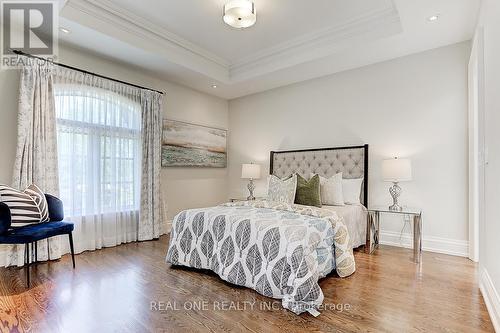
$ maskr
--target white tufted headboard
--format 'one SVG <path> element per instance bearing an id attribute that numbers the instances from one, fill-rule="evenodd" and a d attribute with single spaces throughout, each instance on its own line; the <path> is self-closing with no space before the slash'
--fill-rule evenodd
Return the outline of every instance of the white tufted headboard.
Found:
<path id="1" fill-rule="evenodd" d="M 359 178 L 364 177 L 363 187 L 361 195 L 361 201 L 363 205 L 368 206 L 368 145 L 356 146 L 328 148 L 282 151 L 271 151 L 270 160 L 270 173 L 282 178 L 286 177 L 294 173 L 299 174 L 308 180 L 311 173 L 316 173 L 325 177 L 330 177 L 342 171 L 344 178 Z"/>

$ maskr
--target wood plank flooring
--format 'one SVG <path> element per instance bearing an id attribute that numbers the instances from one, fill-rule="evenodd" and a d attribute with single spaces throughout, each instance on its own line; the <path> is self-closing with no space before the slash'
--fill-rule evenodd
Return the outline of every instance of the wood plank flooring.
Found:
<path id="1" fill-rule="evenodd" d="M 349 278 L 341 279 L 333 275 L 321 280 L 320 284 L 325 295 L 325 308 L 317 319 L 307 313 L 297 316 L 281 307 L 280 302 L 261 296 L 249 289 L 229 285 L 211 273 L 170 267 L 164 260 L 169 238 L 164 236 L 158 241 L 135 243 L 81 254 L 76 257 L 76 270 L 72 270 L 70 256 L 66 255 L 59 261 L 38 264 L 32 268 L 32 286 L 28 289 L 24 286 L 25 270 L 17 268 L 0 268 L 0 332 L 247 332 L 494 332 L 476 280 L 476 265 L 467 259 L 425 252 L 420 267 L 411 261 L 411 250 L 384 246 L 371 256 L 356 250 L 357 272 Z"/>

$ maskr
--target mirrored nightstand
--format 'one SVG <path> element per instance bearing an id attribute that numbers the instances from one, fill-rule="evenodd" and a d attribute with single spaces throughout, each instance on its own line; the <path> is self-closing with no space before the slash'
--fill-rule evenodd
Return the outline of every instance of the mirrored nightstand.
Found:
<path id="1" fill-rule="evenodd" d="M 379 244 L 380 218 L 381 214 L 390 214 L 407 215 L 411 217 L 413 222 L 413 242 L 414 260 L 417 264 L 421 261 L 422 253 L 422 213 L 421 209 L 407 207 L 403 207 L 401 211 L 395 211 L 391 210 L 386 206 L 376 206 L 368 208 L 368 213 L 366 238 L 365 253 L 372 253 L 377 248 Z"/>

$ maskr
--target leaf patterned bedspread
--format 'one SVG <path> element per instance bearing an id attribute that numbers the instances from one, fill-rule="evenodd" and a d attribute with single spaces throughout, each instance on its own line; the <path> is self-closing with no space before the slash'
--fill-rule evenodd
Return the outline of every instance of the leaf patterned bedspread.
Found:
<path id="1" fill-rule="evenodd" d="M 355 272 L 355 263 L 351 244 L 347 228 L 340 217 L 334 212 L 310 206 L 294 205 L 259 200 L 231 203 L 215 207 L 185 210 L 174 217 L 166 261 L 172 264 L 211 270 L 230 283 L 251 288 L 263 295 L 282 300 L 283 307 L 297 314 L 307 311 L 314 315 L 319 315 L 317 308 L 322 304 L 324 296 L 317 281 L 335 269 L 340 277 L 346 277 Z"/>

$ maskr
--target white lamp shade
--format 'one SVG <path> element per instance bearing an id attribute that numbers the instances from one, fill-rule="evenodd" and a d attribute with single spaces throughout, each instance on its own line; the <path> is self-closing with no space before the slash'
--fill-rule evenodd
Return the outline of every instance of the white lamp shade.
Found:
<path id="1" fill-rule="evenodd" d="M 396 182 L 407 181 L 412 181 L 412 176 L 411 159 L 406 159 L 392 158 L 394 159 L 383 160 L 382 165 L 382 173 L 384 181 Z"/>
<path id="2" fill-rule="evenodd" d="M 244 179 L 259 179 L 261 175 L 261 170 L 260 165 L 256 164 L 242 164 L 242 171 L 241 178 Z"/>

